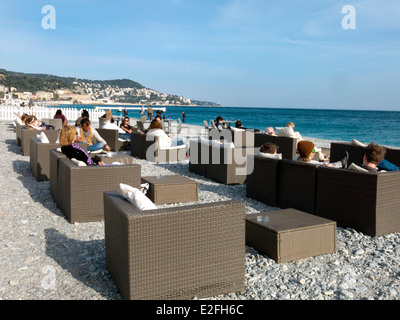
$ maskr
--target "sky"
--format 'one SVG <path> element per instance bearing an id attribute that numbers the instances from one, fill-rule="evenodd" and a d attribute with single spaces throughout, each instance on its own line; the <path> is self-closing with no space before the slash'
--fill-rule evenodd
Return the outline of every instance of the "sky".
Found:
<path id="1" fill-rule="evenodd" d="M 217 102 L 224 106 L 243 107 L 312 108 L 381 110 L 400 110 L 400 1 L 396 0 L 323 0 L 287 0 L 283 1 L 261 0 L 115 0 L 111 1 L 91 0 L 80 1 L 72 0 L 16 0 L 10 1 L 0 0 L 0 68 L 27 73 L 41 73 L 95 80 L 131 79 L 147 87 L 164 93 L 180 95 L 190 99 Z M 45 10 L 49 4 L 55 11 Z"/>

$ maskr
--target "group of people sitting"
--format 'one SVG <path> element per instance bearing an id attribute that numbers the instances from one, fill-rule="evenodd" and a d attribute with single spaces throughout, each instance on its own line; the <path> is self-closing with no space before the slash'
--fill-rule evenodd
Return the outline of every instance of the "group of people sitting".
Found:
<path id="1" fill-rule="evenodd" d="M 384 159 L 387 150 L 383 147 L 372 142 L 365 148 L 365 151 L 362 162 L 361 168 L 373 173 L 389 171 L 396 171 L 400 170 L 400 167 L 397 166 Z M 329 167 L 348 169 L 352 169 L 355 164 L 349 165 L 349 153 L 346 151 L 342 159 L 336 162 L 330 163 L 328 159 L 321 161 L 313 160 L 316 153 L 315 146 L 313 142 L 306 140 L 298 141 L 297 149 L 298 153 L 297 161 L 312 163 Z M 278 154 L 279 146 L 271 142 L 267 142 L 262 145 L 259 150 L 261 153 Z"/>

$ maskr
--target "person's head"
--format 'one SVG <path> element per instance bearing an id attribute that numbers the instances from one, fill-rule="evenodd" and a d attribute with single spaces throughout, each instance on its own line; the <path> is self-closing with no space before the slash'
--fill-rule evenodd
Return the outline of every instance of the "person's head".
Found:
<path id="1" fill-rule="evenodd" d="M 112 114 L 111 110 L 109 109 L 107 109 L 106 113 L 106 117 L 107 119 L 111 119 L 113 117 Z"/>
<path id="2" fill-rule="evenodd" d="M 123 125 L 124 124 L 126 125 L 129 124 L 130 120 L 130 118 L 128 117 L 124 117 L 123 121 Z"/>
<path id="3" fill-rule="evenodd" d="M 289 126 L 293 128 L 294 130 L 295 126 L 293 122 L 288 122 L 286 125 L 286 127 L 290 127 Z"/>
<path id="4" fill-rule="evenodd" d="M 85 108 L 83 111 L 82 109 L 81 116 L 84 118 L 89 118 L 89 113 Z"/>
<path id="5" fill-rule="evenodd" d="M 81 128 L 85 131 L 89 131 L 90 129 L 90 120 L 86 118 L 83 118 L 81 121 Z"/>
<path id="6" fill-rule="evenodd" d="M 33 115 L 29 115 L 28 116 L 27 115 L 25 119 L 25 123 L 26 125 L 30 124 L 31 125 L 35 125 L 36 123 L 37 118 Z"/>
<path id="7" fill-rule="evenodd" d="M 217 124 L 218 122 L 222 122 L 223 120 L 224 119 L 220 116 L 217 116 L 216 120 Z"/>
<path id="8" fill-rule="evenodd" d="M 156 119 L 153 119 L 150 124 L 150 127 L 148 128 L 153 129 L 162 129 L 162 126 L 160 121 Z"/>
<path id="9" fill-rule="evenodd" d="M 160 114 L 157 114 L 155 118 L 154 119 L 160 122 L 161 122 L 162 119 Z"/>
<path id="10" fill-rule="evenodd" d="M 56 115 L 62 115 L 62 111 L 63 110 L 59 109 L 56 111 Z"/>
<path id="11" fill-rule="evenodd" d="M 237 120 L 235 123 L 235 127 L 241 127 L 242 125 L 242 124 L 241 120 Z"/>
<path id="12" fill-rule="evenodd" d="M 275 144 L 270 142 L 267 142 L 260 146 L 260 152 L 264 153 L 277 154 L 278 148 L 279 148 L 278 145 Z"/>
<path id="13" fill-rule="evenodd" d="M 377 165 L 382 161 L 385 156 L 387 150 L 383 147 L 374 143 L 375 142 L 372 142 L 366 147 L 365 152 L 364 158 L 363 160 L 370 164 Z"/>
<path id="14" fill-rule="evenodd" d="M 70 145 L 75 141 L 76 137 L 76 130 L 74 126 L 70 126 L 66 125 L 61 128 L 59 135 L 59 142 L 61 146 L 66 146 Z"/>
<path id="15" fill-rule="evenodd" d="M 275 133 L 275 131 L 273 127 L 270 127 L 266 128 L 266 134 L 270 135 L 274 135 Z"/>
<path id="16" fill-rule="evenodd" d="M 298 142 L 297 148 L 299 155 L 299 160 L 302 161 L 310 161 L 313 157 L 315 153 L 315 149 L 314 148 L 315 146 L 313 142 L 305 140 L 301 140 L 303 141 Z"/>

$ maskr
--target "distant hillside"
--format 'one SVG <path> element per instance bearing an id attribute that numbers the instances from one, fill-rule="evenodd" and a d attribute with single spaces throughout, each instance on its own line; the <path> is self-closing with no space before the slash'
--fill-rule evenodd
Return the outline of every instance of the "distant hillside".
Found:
<path id="1" fill-rule="evenodd" d="M 74 82 L 84 82 L 90 84 L 95 84 L 100 85 L 100 88 L 104 88 L 108 86 L 116 86 L 126 88 L 132 88 L 143 89 L 145 87 L 139 83 L 128 79 L 108 80 L 93 80 L 81 79 L 70 77 L 63 77 L 46 74 L 33 74 L 9 71 L 4 69 L 0 69 L 0 74 L 3 74 L 7 77 L 4 79 L 0 79 L 0 84 L 6 86 L 10 84 L 13 87 L 17 88 L 19 92 L 26 91 L 32 92 L 39 91 L 53 91 L 59 89 L 69 89 L 71 90 L 75 88 Z"/>
<path id="2" fill-rule="evenodd" d="M 129 103 L 140 104 L 153 103 L 189 105 L 193 104 L 201 106 L 220 106 L 219 104 L 205 101 L 200 101 L 190 102 L 190 100 L 179 96 L 175 94 L 164 94 L 152 89 L 147 88 L 141 84 L 132 80 L 126 79 L 104 80 L 94 80 L 82 79 L 71 77 L 63 77 L 47 74 L 26 73 L 10 71 L 4 69 L 0 69 L 0 86 L 8 87 L 9 85 L 17 89 L 17 93 L 30 92 L 34 94 L 39 91 L 51 92 L 55 93 L 58 89 L 67 90 L 73 93 L 80 94 L 86 94 L 91 93 L 93 98 L 101 100 L 108 96 L 112 97 L 113 101 L 120 103 Z"/>

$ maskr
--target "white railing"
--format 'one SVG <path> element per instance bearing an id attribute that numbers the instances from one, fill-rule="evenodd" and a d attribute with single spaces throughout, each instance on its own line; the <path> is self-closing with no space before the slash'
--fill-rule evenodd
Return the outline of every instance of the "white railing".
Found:
<path id="1" fill-rule="evenodd" d="M 81 111 L 85 108 L 76 108 L 54 107 L 43 107 L 39 106 L 29 107 L 24 107 L 9 105 L 0 105 L 0 120 L 16 120 L 16 114 L 21 115 L 25 113 L 29 115 L 35 115 L 38 119 L 49 118 L 53 118 L 57 110 L 61 109 L 63 114 L 69 122 L 74 121 L 81 116 Z M 105 114 L 106 110 L 98 108 L 94 109 L 88 108 L 88 110 L 90 118 L 93 122 L 97 122 L 99 117 Z"/>

